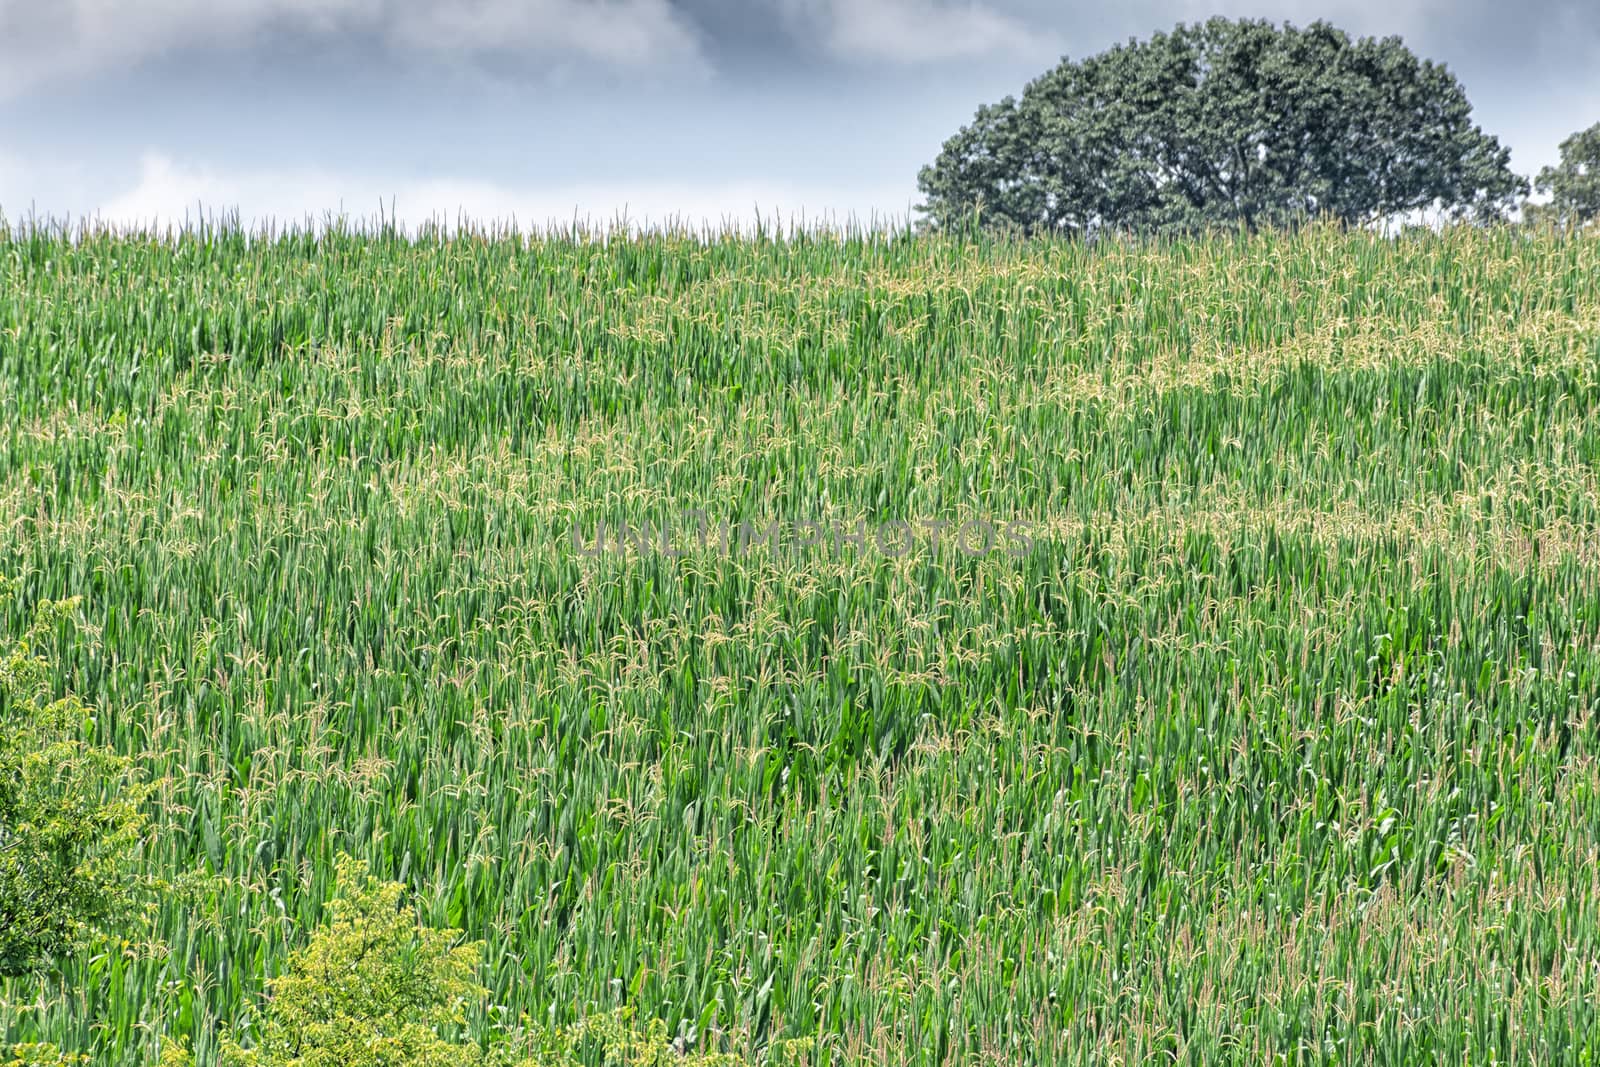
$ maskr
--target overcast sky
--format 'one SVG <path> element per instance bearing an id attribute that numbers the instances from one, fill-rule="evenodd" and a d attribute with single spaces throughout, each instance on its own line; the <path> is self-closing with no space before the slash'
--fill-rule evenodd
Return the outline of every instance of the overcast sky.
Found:
<path id="1" fill-rule="evenodd" d="M 905 218 L 916 200 L 915 173 L 981 104 L 1013 92 L 1066 56 L 1079 59 L 1121 41 L 1218 14 L 1306 23 L 1323 17 L 1357 35 L 1399 35 L 1422 57 L 1443 62 L 1464 82 L 1478 122 L 1512 148 L 1514 167 L 1527 174 L 1555 159 L 1561 138 L 1600 119 L 1600 5 L 1591 0 L 1532 0 L 1514 7 L 1489 0 L 1128 1 L 1096 6 L 1031 0 L 0 0 L 0 211 L 12 221 L 30 214 L 159 224 L 204 209 L 237 208 L 247 220 L 320 218 L 332 210 L 368 217 L 390 203 L 405 222 L 459 214 L 537 224 L 580 217 L 604 224 L 626 210 L 631 220 L 752 221 L 757 213 L 820 220 Z"/>

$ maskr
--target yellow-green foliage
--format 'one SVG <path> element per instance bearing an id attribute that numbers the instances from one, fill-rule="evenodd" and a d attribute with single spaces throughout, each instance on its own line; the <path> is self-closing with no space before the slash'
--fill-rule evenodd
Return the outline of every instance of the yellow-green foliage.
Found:
<path id="1" fill-rule="evenodd" d="M 77 598 L 38 603 L 31 624 L 18 640 L 0 639 L 0 977 L 26 975 L 92 943 L 111 922 L 127 918 L 133 910 L 136 881 L 131 866 L 145 818 L 138 808 L 146 789 L 135 781 L 128 759 L 85 739 L 94 713 L 72 694 L 51 700 L 51 666 L 40 650 L 59 628 L 70 622 Z M 0 575 L 0 613 L 14 596 L 14 582 Z"/>
<path id="2" fill-rule="evenodd" d="M 337 895 L 330 905 L 330 916 L 303 947 L 290 954 L 285 973 L 271 981 L 260 1032 L 249 1048 L 224 1038 L 222 1060 L 228 1067 L 463 1067 L 494 1064 L 503 1067 L 580 1067 L 585 1050 L 598 1050 L 613 1067 L 738 1067 L 746 1061 L 734 1054 L 686 1049 L 672 1038 L 662 1020 L 654 1019 L 642 1031 L 629 1025 L 630 1008 L 592 1015 L 574 1025 L 525 1028 L 487 1051 L 460 1034 L 471 1009 L 485 1007 L 489 991 L 477 980 L 482 945 L 460 942 L 458 932 L 420 926 L 413 908 L 402 904 L 403 886 L 366 876 L 359 862 L 345 854 L 337 860 Z M 811 1046 L 809 1039 L 775 1042 L 768 1063 L 797 1062 Z M 163 1049 L 161 1067 L 186 1067 L 194 1061 L 183 1044 L 169 1041 Z M 14 1067 L 46 1063 L 44 1059 L 22 1059 Z"/>
<path id="3" fill-rule="evenodd" d="M 402 886 L 366 876 L 358 861 L 341 855 L 337 869 L 339 895 L 330 903 L 330 921 L 289 957 L 285 972 L 273 980 L 259 1035 L 249 1050 L 225 1041 L 223 1062 L 241 1067 L 466 1067 L 482 1058 L 476 1045 L 446 1036 L 464 1026 L 468 1006 L 484 1000 L 488 994 L 475 977 L 481 961 L 481 944 L 458 944 L 458 933 L 419 926 L 414 910 L 401 904 Z"/>
<path id="4" fill-rule="evenodd" d="M 0 1052 L 0 1067 L 85 1067 L 91 1060 L 86 1054 L 65 1052 L 54 1045 L 46 1043 L 34 1043 L 14 1046 Z"/>

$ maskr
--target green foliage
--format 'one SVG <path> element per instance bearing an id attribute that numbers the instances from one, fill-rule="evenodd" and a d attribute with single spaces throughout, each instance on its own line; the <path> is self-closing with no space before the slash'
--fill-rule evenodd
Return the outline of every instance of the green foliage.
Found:
<path id="1" fill-rule="evenodd" d="M 401 905 L 402 887 L 397 883 L 380 883 L 349 856 L 340 856 L 337 866 L 338 893 L 330 904 L 329 924 L 315 932 L 307 945 L 289 955 L 285 972 L 273 980 L 260 1031 L 249 1050 L 225 1041 L 223 1063 L 245 1067 L 467 1067 L 481 1059 L 477 1046 L 446 1036 L 465 1025 L 467 1007 L 488 996 L 475 977 L 481 962 L 481 943 L 457 944 L 457 933 L 420 926 L 413 909 Z"/>
<path id="2" fill-rule="evenodd" d="M 0 645 L 0 976 L 20 976 L 34 972 L 106 936 L 110 923 L 130 917 L 137 903 L 136 856 L 145 820 L 139 808 L 147 789 L 137 782 L 130 760 L 84 739 L 92 725 L 92 712 L 76 695 L 51 699 L 50 664 L 38 650 L 57 627 L 68 622 L 79 601 L 75 598 L 38 604 L 32 624 L 21 637 Z M 13 599 L 15 583 L 0 575 L 0 611 Z"/>
<path id="3" fill-rule="evenodd" d="M 1525 206 L 1528 221 L 1549 222 L 1561 228 L 1582 228 L 1600 218 L 1600 122 L 1568 137 L 1560 144 L 1560 163 L 1543 168 L 1535 180 L 1534 189 L 1541 194 L 1550 194 L 1551 198 L 1546 204 Z"/>
<path id="4" fill-rule="evenodd" d="M 1028 233 L 1093 234 L 1108 230 L 1186 234 L 1204 229 L 1295 225 L 1318 215 L 1357 225 L 1431 207 L 1479 219 L 1500 217 L 1527 184 L 1509 170 L 1509 151 L 1472 124 L 1464 90 L 1443 65 L 1421 61 L 1396 38 L 1355 40 L 1324 21 L 1305 27 L 1217 17 L 1075 62 L 1068 60 L 1029 84 L 1021 96 L 983 107 L 919 175 L 927 226 L 949 228 L 976 213 L 986 226 Z"/>

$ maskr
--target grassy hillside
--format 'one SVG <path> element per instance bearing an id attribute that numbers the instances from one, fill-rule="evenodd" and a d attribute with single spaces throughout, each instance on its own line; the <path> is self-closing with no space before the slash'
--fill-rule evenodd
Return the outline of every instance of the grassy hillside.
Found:
<path id="1" fill-rule="evenodd" d="M 20 579 L 21 601 L 82 595 L 82 632 L 53 649 L 61 681 L 100 710 L 95 729 L 156 778 L 151 871 L 218 876 L 201 894 L 164 898 L 153 936 L 40 984 L 0 984 L 0 1042 L 47 1039 L 113 1064 L 148 1062 L 162 1033 L 190 1038 L 202 1064 L 322 913 L 341 849 L 412 888 L 423 916 L 487 941 L 486 982 L 507 1010 L 563 1020 L 625 1002 L 645 1018 L 732 1030 L 752 1057 L 773 1038 L 818 1035 L 824 1063 L 918 1063 L 1582 1063 L 1600 1050 L 1600 240 L 1461 229 L 1392 240 L 1326 232 L 1128 248 L 893 239 L 526 241 L 491 234 L 409 242 L 379 235 L 0 236 L 0 572 Z M 672 532 L 596 553 L 602 524 Z M 699 509 L 714 526 L 703 546 L 683 518 Z"/>

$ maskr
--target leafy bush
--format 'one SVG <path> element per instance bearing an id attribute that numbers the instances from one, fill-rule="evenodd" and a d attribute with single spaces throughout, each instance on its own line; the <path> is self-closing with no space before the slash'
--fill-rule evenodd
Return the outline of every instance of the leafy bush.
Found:
<path id="1" fill-rule="evenodd" d="M 223 1062 L 230 1067 L 466 1067 L 475 1063 L 492 1067 L 578 1067 L 583 1049 L 598 1049 L 616 1067 L 737 1067 L 745 1061 L 727 1053 L 691 1052 L 669 1037 L 664 1023 L 655 1019 L 642 1032 L 630 1027 L 627 1009 L 591 1016 L 573 1027 L 526 1027 L 488 1051 L 463 1035 L 470 1007 L 486 1004 L 490 993 L 476 978 L 482 955 L 481 942 L 460 943 L 459 932 L 421 926 L 413 908 L 401 904 L 403 886 L 365 875 L 359 862 L 346 855 L 338 860 L 336 894 L 328 923 L 290 956 L 286 972 L 271 981 L 260 1034 L 248 1049 L 231 1038 L 223 1040 Z M 187 1067 L 193 1060 L 184 1046 L 174 1043 L 164 1049 L 161 1067 Z M 809 1041 L 788 1041 L 775 1046 L 772 1058 L 786 1061 L 808 1050 Z"/>
<path id="2" fill-rule="evenodd" d="M 358 862 L 347 856 L 338 860 L 338 892 L 331 904 L 330 922 L 289 958 L 287 970 L 270 983 L 271 993 L 259 1038 L 249 1050 L 225 1040 L 223 1061 L 245 1067 L 455 1067 L 476 1062 L 478 1049 L 443 1036 L 466 1022 L 466 1007 L 487 993 L 475 979 L 482 948 L 477 943 L 457 945 L 455 933 L 419 927 L 412 909 L 400 906 L 401 885 L 362 877 Z"/>
<path id="3" fill-rule="evenodd" d="M 139 808 L 146 793 L 128 759 L 84 739 L 93 712 L 75 695 L 50 700 L 50 664 L 37 650 L 56 626 L 69 619 L 77 598 L 38 604 L 32 624 L 21 638 L 0 645 L 0 976 L 16 977 L 36 972 L 63 956 L 85 948 L 117 920 L 131 914 L 138 894 L 135 858 L 145 820 Z M 13 598 L 15 583 L 0 576 L 0 608 Z"/>
<path id="4" fill-rule="evenodd" d="M 91 1061 L 87 1055 L 64 1052 L 54 1045 L 46 1043 L 31 1043 L 12 1046 L 0 1055 L 0 1067 L 82 1067 Z"/>

